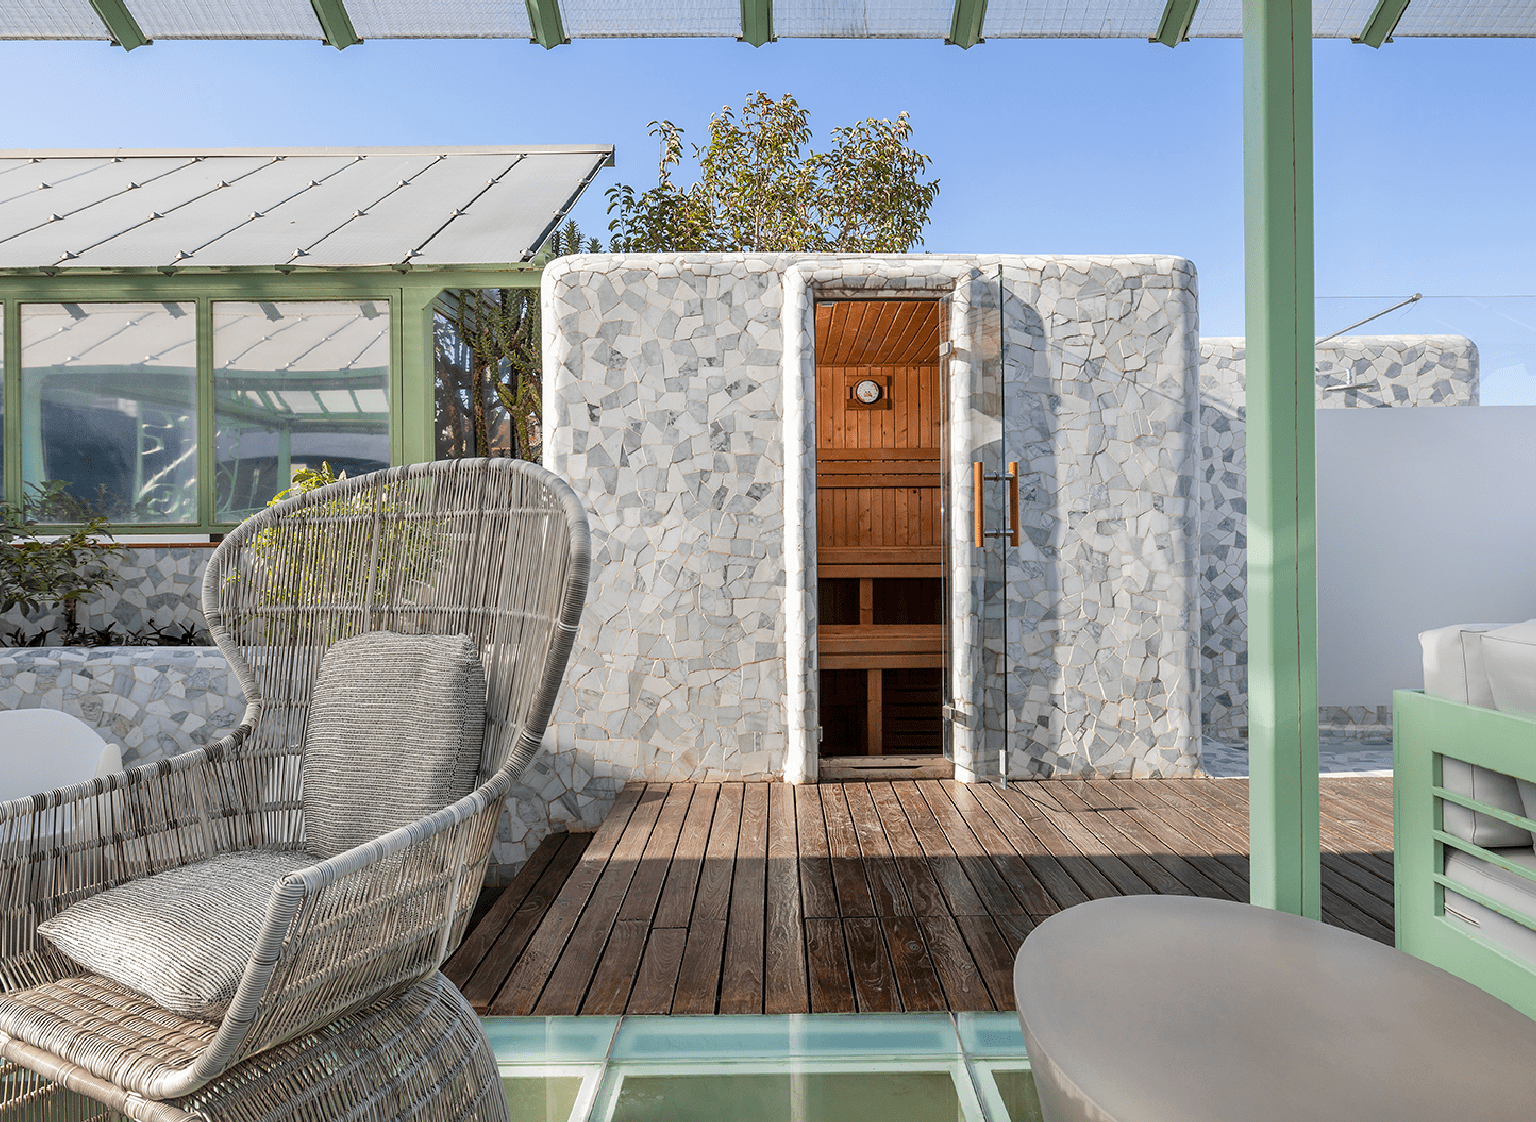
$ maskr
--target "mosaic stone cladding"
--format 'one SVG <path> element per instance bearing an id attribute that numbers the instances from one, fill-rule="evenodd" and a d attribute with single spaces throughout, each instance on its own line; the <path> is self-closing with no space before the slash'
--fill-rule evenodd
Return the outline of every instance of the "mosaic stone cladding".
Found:
<path id="1" fill-rule="evenodd" d="M 1247 729 L 1245 354 L 1243 339 L 1201 339 L 1200 344 L 1200 427 L 1202 436 L 1200 492 L 1201 716 L 1205 735 L 1220 740 L 1241 740 Z M 1461 336 L 1353 336 L 1318 343 L 1316 374 L 1318 408 L 1363 408 L 1478 405 L 1478 355 L 1474 343 Z M 1369 740 L 1390 736 L 1390 707 L 1321 707 L 1322 729 L 1342 738 Z"/>
<path id="2" fill-rule="evenodd" d="M 82 719 L 105 739 L 119 745 L 125 767 L 153 762 L 203 745 L 236 728 L 247 704 L 239 684 L 217 647 L 121 648 L 33 648 L 0 650 L 0 709 L 46 708 L 60 710 Z"/>
<path id="3" fill-rule="evenodd" d="M 593 522 L 593 575 L 588 607 L 546 751 L 528 772 L 493 854 L 500 869 L 518 865 L 541 835 L 557 825 L 595 826 L 625 780 L 814 779 L 816 722 L 814 476 L 814 299 L 898 289 L 950 299 L 950 506 L 958 525 L 971 518 L 970 462 L 1023 464 L 1023 546 L 951 544 L 956 767 L 961 779 L 994 776 L 1005 753 L 1011 775 L 1190 775 L 1198 765 L 1197 559 L 1196 302 L 1194 267 L 1178 258 L 921 257 L 903 258 L 752 256 L 570 257 L 551 265 L 544 277 L 546 463 L 577 486 Z M 987 497 L 989 524 L 1000 524 L 1002 487 Z"/>
<path id="4" fill-rule="evenodd" d="M 188 629 L 207 635 L 200 608 L 203 573 L 212 550 L 207 547 L 178 545 L 158 547 L 126 547 L 108 563 L 112 571 L 111 585 L 82 601 L 78 622 L 83 629 L 98 630 L 110 627 L 127 636 L 159 628 L 176 635 Z M 57 639 L 65 621 L 57 611 L 46 611 L 28 619 L 18 608 L 0 616 L 0 634 L 27 640 L 48 631 Z"/>

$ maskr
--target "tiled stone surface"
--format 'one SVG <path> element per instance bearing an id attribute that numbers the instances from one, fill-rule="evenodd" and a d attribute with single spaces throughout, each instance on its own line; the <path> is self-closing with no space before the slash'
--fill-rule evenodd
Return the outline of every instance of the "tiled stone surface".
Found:
<path id="1" fill-rule="evenodd" d="M 1200 340 L 1201 520 L 1200 554 L 1202 723 L 1206 735 L 1223 741 L 1238 738 L 1247 725 L 1245 351 L 1242 339 L 1204 339 Z M 1366 408 L 1478 404 L 1478 357 L 1475 345 L 1461 336 L 1340 337 L 1318 345 L 1316 379 L 1318 408 Z M 1327 707 L 1320 711 L 1321 724 L 1339 734 L 1367 738 L 1390 732 L 1390 713 L 1361 707 Z"/>
<path id="2" fill-rule="evenodd" d="M 109 564 L 114 572 L 111 586 L 81 602 L 80 625 L 93 630 L 112 626 L 122 633 L 146 632 L 155 626 L 176 634 L 188 627 L 206 633 L 200 606 L 203 574 L 212 549 L 186 546 L 148 547 L 127 546 Z M 11 635 L 32 636 L 41 631 L 59 631 L 65 622 L 57 611 L 49 611 L 32 618 L 25 617 L 18 608 L 0 616 L 0 630 Z"/>
<path id="3" fill-rule="evenodd" d="M 546 463 L 577 486 L 593 523 L 593 577 L 587 610 L 547 750 L 529 771 L 492 858 L 503 869 L 516 865 L 554 824 L 596 826 L 624 780 L 805 779 L 814 767 L 815 636 L 812 427 L 812 319 L 816 295 L 895 288 L 951 295 L 951 510 L 961 525 L 971 516 L 970 461 L 1023 463 L 1023 548 L 953 546 L 952 585 L 963 600 L 955 688 L 968 719 L 956 739 L 957 774 L 994 775 L 1006 736 L 1011 774 L 1190 775 L 1198 762 L 1197 470 L 1195 277 L 1192 265 L 1176 258 L 920 257 L 906 258 L 739 256 L 561 258 L 544 275 Z"/>
<path id="4" fill-rule="evenodd" d="M 0 650 L 0 709 L 44 708 L 61 710 L 85 721 L 121 749 L 124 765 L 130 767 L 169 757 L 216 740 L 239 725 L 246 703 L 240 686 L 217 647 L 104 648 L 35 648 Z"/>

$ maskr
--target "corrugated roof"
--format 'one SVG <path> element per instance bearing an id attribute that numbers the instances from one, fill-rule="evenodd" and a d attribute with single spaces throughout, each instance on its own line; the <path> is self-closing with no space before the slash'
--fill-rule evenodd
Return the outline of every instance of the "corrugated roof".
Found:
<path id="1" fill-rule="evenodd" d="M 403 148 L 201 151 L 0 151 L 0 271 L 48 269 L 359 267 L 502 265 L 527 261 L 613 154 L 607 145 L 493 148 Z"/>
<path id="2" fill-rule="evenodd" d="M 534 38 L 553 46 L 552 28 L 569 38 L 660 37 L 744 37 L 741 14 L 748 6 L 733 0 L 536 0 L 545 26 L 536 33 L 523 0 L 439 0 L 429 5 L 400 0 L 327 0 L 330 23 L 323 24 L 310 0 L 125 0 L 102 5 L 115 22 L 112 30 L 88 0 L 0 0 L 0 39 L 110 39 L 131 46 L 153 39 L 318 39 L 345 46 L 371 38 Z M 955 13 L 971 0 L 773 0 L 767 6 L 776 38 L 947 38 Z M 980 31 L 984 38 L 1152 38 L 1164 11 L 1166 0 L 989 0 Z M 1527 0 L 1412 0 L 1393 34 L 1397 37 L 1536 37 L 1536 5 Z M 1360 38 L 1376 7 L 1376 0 L 1314 0 L 1314 35 L 1320 38 Z M 1188 33 L 1191 38 L 1240 36 L 1242 0 L 1201 0 Z"/>

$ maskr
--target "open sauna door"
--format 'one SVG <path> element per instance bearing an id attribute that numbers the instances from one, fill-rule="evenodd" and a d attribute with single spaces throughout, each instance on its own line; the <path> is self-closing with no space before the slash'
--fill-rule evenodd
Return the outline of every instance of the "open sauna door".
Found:
<path id="1" fill-rule="evenodd" d="M 942 712 L 947 691 L 944 594 L 943 440 L 947 394 L 942 378 L 943 310 L 938 297 L 873 294 L 869 297 L 817 300 L 815 319 L 816 379 L 816 472 L 818 657 L 821 735 L 819 773 L 826 778 L 948 774 Z"/>

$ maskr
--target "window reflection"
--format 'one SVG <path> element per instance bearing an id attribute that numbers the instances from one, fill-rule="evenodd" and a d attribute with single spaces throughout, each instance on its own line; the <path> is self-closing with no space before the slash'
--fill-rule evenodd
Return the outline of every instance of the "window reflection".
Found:
<path id="1" fill-rule="evenodd" d="M 213 307 L 216 452 L 215 489 L 216 519 L 234 522 L 263 507 L 277 493 L 289 487 L 294 469 L 330 463 L 334 471 L 354 476 L 389 466 L 389 310 L 386 301 L 214 302 Z"/>
<path id="2" fill-rule="evenodd" d="M 153 303 L 27 304 L 21 310 L 22 374 L 22 452 L 24 481 L 66 480 L 69 493 L 94 514 L 104 514 L 116 523 L 178 523 L 197 522 L 196 319 L 192 302 Z"/>

